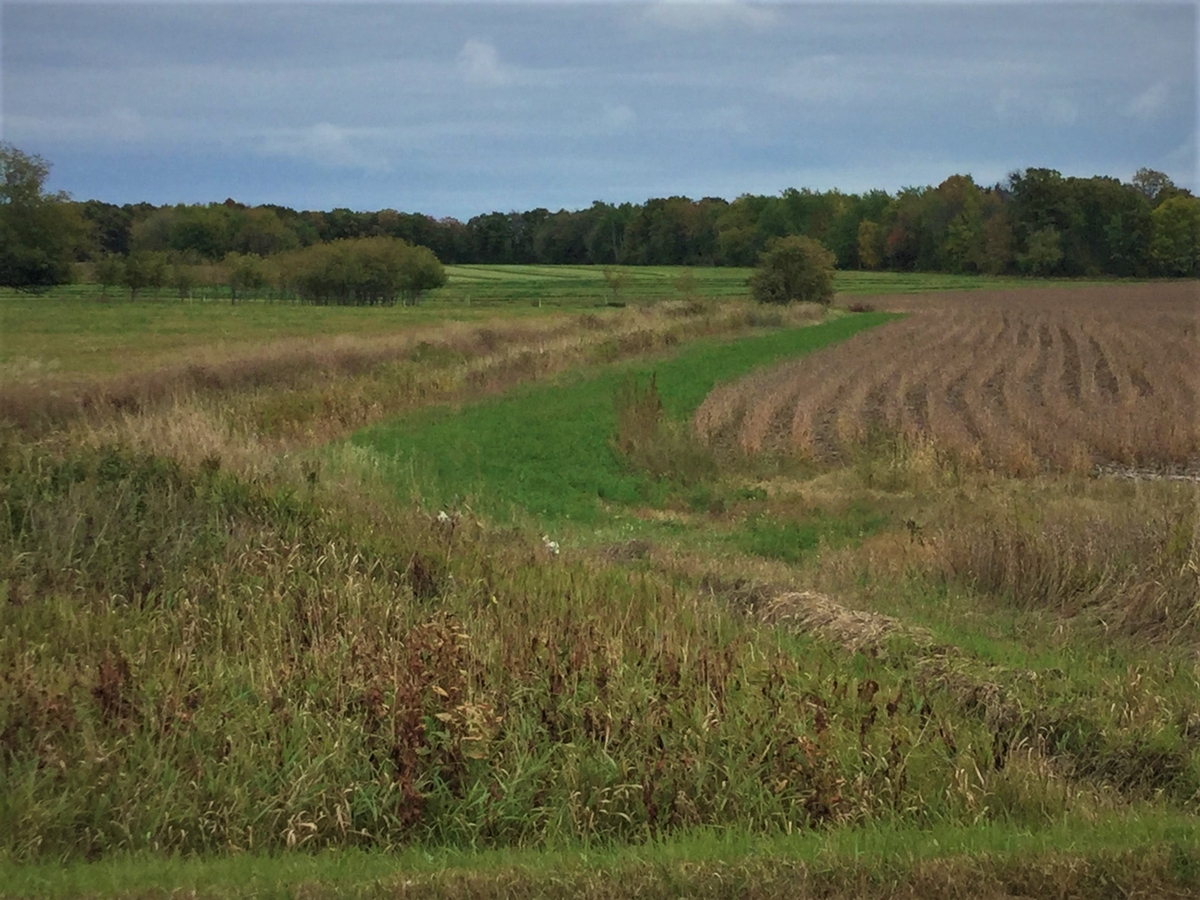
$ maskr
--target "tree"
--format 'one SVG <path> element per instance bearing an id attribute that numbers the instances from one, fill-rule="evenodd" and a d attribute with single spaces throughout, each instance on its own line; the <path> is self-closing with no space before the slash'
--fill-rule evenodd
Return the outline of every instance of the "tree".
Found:
<path id="1" fill-rule="evenodd" d="M 262 207 L 244 210 L 235 215 L 232 222 L 231 247 L 233 251 L 264 257 L 295 248 L 299 242 L 294 232 L 287 228 L 274 210 Z"/>
<path id="2" fill-rule="evenodd" d="M 239 292 L 245 293 L 252 292 L 263 287 L 267 281 L 266 275 L 263 271 L 258 257 L 251 254 L 242 254 L 231 252 L 225 256 L 222 265 L 230 292 L 231 304 L 236 303 Z"/>
<path id="3" fill-rule="evenodd" d="M 1053 274 L 1060 268 L 1063 258 L 1062 239 L 1058 230 L 1051 225 L 1034 232 L 1029 238 L 1027 252 L 1017 255 L 1017 261 L 1022 272 L 1036 276 L 1044 276 Z"/>
<path id="4" fill-rule="evenodd" d="M 193 270 L 184 260 L 177 259 L 172 262 L 170 277 L 171 286 L 178 292 L 179 299 L 183 300 L 189 297 L 195 281 Z"/>
<path id="5" fill-rule="evenodd" d="M 999 208 L 984 222 L 984 244 L 982 268 L 985 273 L 992 275 L 998 275 L 1008 271 L 1013 260 L 1013 232 L 1006 213 L 1003 208 Z"/>
<path id="6" fill-rule="evenodd" d="M 82 217 L 65 193 L 47 194 L 42 187 L 51 167 L 39 156 L 25 154 L 9 143 L 0 143 L 0 285 L 27 291 L 41 291 L 70 281 L 76 251 L 83 243 L 86 231 Z"/>
<path id="7" fill-rule="evenodd" d="M 1166 275 L 1189 277 L 1200 273 L 1200 199 L 1182 196 L 1173 196 L 1164 201 L 1152 212 L 1153 226 L 1153 238 L 1151 246 L 1151 254 L 1159 271 Z"/>
<path id="8" fill-rule="evenodd" d="M 882 251 L 883 237 L 879 224 L 868 219 L 864 219 L 859 222 L 857 233 L 858 253 L 859 262 L 861 267 L 870 270 L 875 270 L 879 268 L 882 262 L 883 255 Z"/>
<path id="9" fill-rule="evenodd" d="M 165 284 L 167 272 L 167 257 L 164 252 L 134 251 L 125 259 L 122 275 L 122 283 L 129 288 L 131 301 L 136 300 L 138 292 L 144 288 L 153 288 L 156 292 Z"/>
<path id="10" fill-rule="evenodd" d="M 421 295 L 427 291 L 441 287 L 446 284 L 447 278 L 444 267 L 429 248 L 421 246 L 406 247 L 401 259 L 399 287 L 406 305 L 415 305 Z"/>
<path id="11" fill-rule="evenodd" d="M 278 262 L 286 280 L 303 301 L 324 305 L 392 305 L 401 297 L 406 304 L 414 304 L 422 293 L 443 285 L 447 279 L 444 268 L 432 251 L 425 247 L 413 247 L 400 239 L 389 236 L 340 240 L 312 246 L 283 256 Z"/>
<path id="12" fill-rule="evenodd" d="M 758 267 L 749 280 L 752 295 L 757 301 L 765 303 L 815 302 L 829 305 L 833 300 L 834 254 L 818 242 L 808 237 L 796 235 L 777 239 L 769 244 L 767 249 L 760 257 Z"/>
<path id="13" fill-rule="evenodd" d="M 102 287 L 101 299 L 105 299 L 109 288 L 123 282 L 123 262 L 117 257 L 106 253 L 96 262 L 94 271 L 95 279 Z"/>
<path id="14" fill-rule="evenodd" d="M 629 284 L 630 279 L 628 273 L 614 267 L 605 265 L 602 270 L 604 280 L 612 295 L 611 304 L 624 306 L 624 294 Z"/>
<path id="15" fill-rule="evenodd" d="M 129 252 L 130 234 L 133 218 L 133 208 L 129 206 L 122 207 L 96 200 L 89 200 L 79 205 L 78 210 L 92 234 L 94 249 L 99 255 L 109 254 L 123 256 Z"/>
<path id="16" fill-rule="evenodd" d="M 1172 180 L 1163 172 L 1143 167 L 1139 169 L 1133 177 L 1132 182 L 1133 186 L 1149 200 L 1153 202 L 1162 194 L 1171 194 L 1175 186 Z"/>

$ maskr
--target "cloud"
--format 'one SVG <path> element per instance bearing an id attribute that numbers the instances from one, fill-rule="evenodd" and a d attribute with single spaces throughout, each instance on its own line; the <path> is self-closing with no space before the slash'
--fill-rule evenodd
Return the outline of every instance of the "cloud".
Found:
<path id="1" fill-rule="evenodd" d="M 168 138 L 180 134 L 175 122 L 150 121 L 136 110 L 128 106 L 118 106 L 98 115 L 87 114 L 67 115 L 9 114 L 4 122 L 10 132 L 40 141 L 61 141 L 65 143 L 107 142 L 122 145 L 140 143 L 153 135 Z"/>
<path id="2" fill-rule="evenodd" d="M 1170 96 L 1169 86 L 1166 81 L 1160 81 L 1136 96 L 1125 106 L 1124 112 L 1127 116 L 1147 122 L 1151 121 L 1159 116 L 1167 107 Z"/>
<path id="3" fill-rule="evenodd" d="M 621 132 L 630 128 L 637 121 L 637 116 L 633 109 L 624 103 L 619 105 L 606 105 L 604 109 L 602 119 L 606 131 L 613 132 Z"/>
<path id="4" fill-rule="evenodd" d="M 774 10 L 768 6 L 746 3 L 738 0 L 657 0 L 643 11 L 642 20 L 661 27 L 687 32 L 708 31 L 734 26 L 762 29 L 772 25 L 777 18 Z"/>
<path id="5" fill-rule="evenodd" d="M 815 102 L 832 101 L 843 103 L 866 96 L 873 82 L 880 88 L 888 86 L 888 82 L 877 77 L 882 73 L 870 71 L 880 65 L 879 61 L 869 61 L 849 59 L 837 54 L 816 54 L 791 62 L 781 74 L 769 80 L 769 84 L 773 90 L 798 100 Z"/>
<path id="6" fill-rule="evenodd" d="M 458 55 L 458 69 L 462 77 L 468 84 L 476 86 L 503 86 L 511 83 L 514 79 L 514 74 L 511 68 L 503 64 L 494 45 L 485 41 L 469 39 L 464 44 Z"/>
<path id="7" fill-rule="evenodd" d="M 1200 156 L 1197 151 L 1197 133 L 1193 130 L 1181 144 L 1164 156 L 1163 169 L 1171 174 L 1176 183 L 1195 192 L 1200 190 Z"/>
<path id="8" fill-rule="evenodd" d="M 745 108 L 739 105 L 731 105 L 711 110 L 702 116 L 699 123 L 703 129 L 726 133 L 735 133 L 741 135 L 749 134 L 751 130 L 749 124 Z"/>
<path id="9" fill-rule="evenodd" d="M 329 168 L 359 169 L 371 172 L 384 172 L 390 168 L 387 158 L 382 152 L 364 145 L 372 138 L 378 137 L 377 130 L 344 128 L 327 122 L 323 122 L 305 128 L 272 130 L 263 135 L 257 147 L 259 152 L 269 156 L 281 156 L 304 160 Z"/>
<path id="10" fill-rule="evenodd" d="M 997 117 L 1002 121 L 1015 122 L 1037 121 L 1052 127 L 1062 127 L 1076 124 L 1080 114 L 1080 105 L 1069 92 L 1037 89 L 1024 91 L 1003 87 L 994 97 L 992 107 Z"/>
<path id="11" fill-rule="evenodd" d="M 342 205 L 377 203 L 469 217 L 488 204 L 522 209 L 595 198 L 636 199 L 676 192 L 703 194 L 778 190 L 790 184 L 855 188 L 936 182 L 982 158 L 977 178 L 1002 177 L 1007 169 L 1036 165 L 1128 175 L 1141 164 L 1176 173 L 1194 172 L 1195 144 L 1164 157 L 1195 131 L 1195 10 L 1182 5 L 809 2 L 544 2 L 426 3 L 204 4 L 157 1 L 142 5 L 17 2 L 4 7 L 3 136 L 55 162 L 55 173 L 74 194 L 126 201 L 177 196 L 174 184 L 194 184 L 198 198 L 228 179 L 251 196 Z"/>

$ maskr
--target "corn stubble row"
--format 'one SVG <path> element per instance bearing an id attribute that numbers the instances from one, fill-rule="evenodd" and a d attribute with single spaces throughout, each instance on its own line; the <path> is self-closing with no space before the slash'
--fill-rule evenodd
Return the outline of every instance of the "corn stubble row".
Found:
<path id="1" fill-rule="evenodd" d="M 1200 343 L 1197 338 L 1200 305 L 1195 282 L 1177 283 L 916 296 L 905 300 L 910 317 L 865 333 L 816 355 L 758 373 L 713 392 L 697 412 L 694 426 L 703 437 L 753 453 L 783 453 L 823 460 L 844 459 L 865 443 L 887 435 L 933 446 L 964 461 L 1021 476 L 1039 471 L 1087 471 L 1102 463 L 1170 471 L 1193 468 L 1200 459 Z"/>

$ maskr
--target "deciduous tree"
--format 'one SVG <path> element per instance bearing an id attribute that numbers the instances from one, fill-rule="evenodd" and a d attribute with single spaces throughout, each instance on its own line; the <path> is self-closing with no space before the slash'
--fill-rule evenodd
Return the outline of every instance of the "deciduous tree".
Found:
<path id="1" fill-rule="evenodd" d="M 82 217 L 65 193 L 47 194 L 43 187 L 50 165 L 38 155 L 27 155 L 9 143 L 0 143 L 0 285 L 27 291 L 40 291 L 71 280 L 76 251 L 85 242 L 86 230 Z"/>
<path id="2" fill-rule="evenodd" d="M 827 305 L 831 303 L 834 295 L 833 283 L 835 256 L 820 243 L 808 237 L 797 235 L 774 240 L 761 256 L 758 267 L 750 279 L 751 293 L 757 301 L 766 303 L 815 302 Z"/>
<path id="3" fill-rule="evenodd" d="M 1173 196 L 1162 202 L 1152 213 L 1153 235 L 1151 254 L 1160 272 L 1165 275 L 1186 277 L 1200 275 L 1200 199 L 1182 196 Z"/>

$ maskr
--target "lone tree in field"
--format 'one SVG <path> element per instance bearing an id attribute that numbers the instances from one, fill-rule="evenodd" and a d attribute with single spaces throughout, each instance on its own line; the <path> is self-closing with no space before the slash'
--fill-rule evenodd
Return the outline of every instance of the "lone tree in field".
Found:
<path id="1" fill-rule="evenodd" d="M 84 222 L 68 203 L 66 193 L 48 194 L 42 189 L 50 167 L 40 156 L 24 154 L 11 144 L 0 143 L 0 285 L 27 291 L 40 291 L 71 280 L 75 251 L 84 238 Z"/>
<path id="2" fill-rule="evenodd" d="M 813 302 L 829 305 L 833 301 L 834 291 L 833 284 L 835 255 L 818 242 L 805 236 L 789 236 L 772 241 L 765 252 L 760 255 L 758 267 L 749 280 L 752 296 L 760 302 L 782 304 L 793 302 Z"/>

